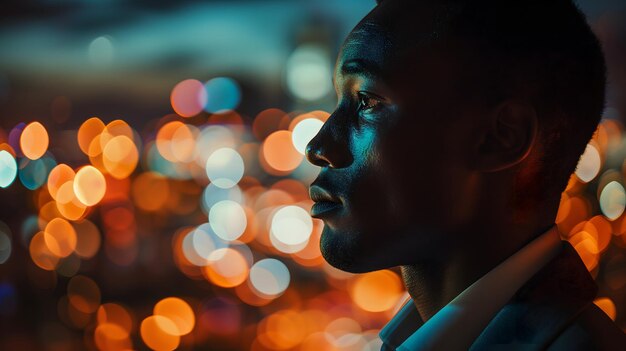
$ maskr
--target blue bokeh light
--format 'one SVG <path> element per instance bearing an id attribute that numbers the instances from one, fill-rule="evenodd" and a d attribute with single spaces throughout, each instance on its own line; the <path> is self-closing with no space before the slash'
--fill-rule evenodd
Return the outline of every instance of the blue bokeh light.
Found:
<path id="1" fill-rule="evenodd" d="M 224 77 L 218 77 L 210 80 L 204 85 L 208 95 L 208 99 L 205 108 L 206 111 L 212 113 L 221 113 L 233 110 L 239 105 L 241 98 L 241 91 L 237 82 L 230 78 Z"/>

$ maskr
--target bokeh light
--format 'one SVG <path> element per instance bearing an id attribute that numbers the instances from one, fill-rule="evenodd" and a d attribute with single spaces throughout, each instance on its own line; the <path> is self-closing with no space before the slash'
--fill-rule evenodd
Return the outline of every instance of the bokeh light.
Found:
<path id="1" fill-rule="evenodd" d="M 34 235 L 30 241 L 29 248 L 30 255 L 33 262 L 40 268 L 44 270 L 51 271 L 55 269 L 59 261 L 59 257 L 50 251 L 46 244 L 44 237 L 44 232 L 39 232 Z"/>
<path id="2" fill-rule="evenodd" d="M 221 248 L 211 252 L 208 258 L 208 264 L 206 265 L 204 270 L 209 280 L 218 286 L 229 288 L 237 286 L 243 283 L 248 276 L 249 266 L 248 262 L 244 256 L 238 251 L 232 248 Z"/>
<path id="3" fill-rule="evenodd" d="M 3 149 L 0 153 L 0 187 L 5 188 L 12 184 L 16 177 L 17 173 L 17 164 L 14 157 L 8 152 Z"/>
<path id="4" fill-rule="evenodd" d="M 599 252 L 598 243 L 596 238 L 592 233 L 583 230 L 578 232 L 572 236 L 569 240 L 583 261 L 588 271 L 593 271 L 597 267 L 599 256 Z"/>
<path id="5" fill-rule="evenodd" d="M 295 148 L 298 152 L 304 155 L 306 146 L 314 136 L 318 133 L 322 126 L 324 122 L 316 118 L 307 118 L 300 121 L 294 128 L 292 134 L 292 141 Z"/>
<path id="6" fill-rule="evenodd" d="M 230 188 L 236 185 L 242 177 L 244 173 L 244 164 L 243 160 L 237 151 L 230 148 L 220 148 L 211 154 L 208 159 L 206 165 L 206 172 L 208 177 L 212 183 L 221 188 Z"/>
<path id="7" fill-rule="evenodd" d="M 624 211 L 626 204 L 626 193 L 623 186 L 619 182 L 613 181 L 609 183 L 602 189 L 599 200 L 601 210 L 607 218 L 614 220 L 621 216 Z"/>
<path id="8" fill-rule="evenodd" d="M 252 127 L 252 131 L 257 140 L 262 141 L 266 139 L 269 135 L 275 131 L 279 130 L 281 122 L 287 115 L 284 111 L 276 108 L 270 108 L 262 111 L 256 116 L 253 122 Z"/>
<path id="9" fill-rule="evenodd" d="M 181 299 L 176 297 L 170 297 L 162 300 L 157 303 L 154 308 L 154 315 L 164 317 L 172 321 L 176 327 L 176 335 L 181 336 L 190 333 L 194 327 L 195 323 L 195 315 L 188 303 Z M 156 319 L 157 323 L 164 321 L 161 319 Z M 163 330 L 167 330 L 167 326 L 162 326 Z"/>
<path id="10" fill-rule="evenodd" d="M 74 185 L 75 183 L 73 179 L 64 183 L 59 189 L 56 194 L 56 208 L 60 215 L 70 220 L 78 220 L 86 213 L 87 206 L 80 201 L 76 195 Z"/>
<path id="11" fill-rule="evenodd" d="M 114 50 L 112 41 L 110 36 L 101 36 L 92 40 L 88 48 L 88 56 L 90 61 L 94 66 L 99 67 L 105 67 L 109 66 L 112 62 L 114 55 Z"/>
<path id="12" fill-rule="evenodd" d="M 89 156 L 90 146 L 94 139 L 101 134 L 105 127 L 105 125 L 100 119 L 96 117 L 92 117 L 83 122 L 78 130 L 77 136 L 78 144 L 80 148 L 83 153 Z"/>
<path id="13" fill-rule="evenodd" d="M 80 202 L 87 206 L 92 206 L 98 203 L 104 197 L 106 190 L 106 180 L 100 171 L 96 168 L 92 166 L 86 166 L 80 169 L 79 169 L 75 176 L 73 183 L 73 190 Z"/>
<path id="14" fill-rule="evenodd" d="M 78 310 L 84 313 L 93 313 L 97 311 L 101 301 L 101 293 L 99 287 L 92 279 L 85 276 L 78 275 L 69 280 L 67 287 L 67 293 L 70 304 Z"/>
<path id="15" fill-rule="evenodd" d="M 20 147 L 24 156 L 25 156 L 32 160 L 36 160 L 43 156 L 48 148 L 49 138 L 47 131 L 41 123 L 37 122 L 32 122 L 25 127 L 20 136 Z"/>
<path id="16" fill-rule="evenodd" d="M 193 159 L 195 151 L 194 146 L 197 132 L 195 127 L 183 123 L 179 121 L 172 121 L 161 127 L 157 135 L 156 144 L 159 153 L 167 160 L 171 162 L 188 162 Z"/>
<path id="17" fill-rule="evenodd" d="M 272 169 L 279 171 L 292 171 L 298 166 L 303 159 L 303 155 L 295 149 L 292 140 L 292 132 L 283 130 L 272 133 L 268 136 L 262 146 L 262 157 Z"/>
<path id="18" fill-rule="evenodd" d="M 49 171 L 56 165 L 52 159 L 48 158 L 41 158 L 34 160 L 30 160 L 26 158 L 22 158 L 19 163 L 18 177 L 23 185 L 30 190 L 35 190 L 42 186 L 46 181 Z"/>
<path id="19" fill-rule="evenodd" d="M 233 131 L 225 126 L 219 125 L 210 125 L 201 130 L 196 142 L 196 151 L 197 149 L 196 161 L 200 166 L 205 167 L 208 159 L 214 152 L 221 148 L 225 147 L 234 149 L 236 146 L 236 138 Z"/>
<path id="20" fill-rule="evenodd" d="M 366 311 L 373 312 L 381 312 L 389 310 L 398 304 L 399 300 L 403 293 L 402 283 L 399 277 L 394 273 L 388 270 L 382 270 L 360 275 L 356 277 L 349 291 L 356 305 Z"/>
<path id="21" fill-rule="evenodd" d="M 307 322 L 304 317 L 297 312 L 292 310 L 282 310 L 270 315 L 259 323 L 258 330 L 258 339 L 262 344 L 270 349 L 279 350 L 291 349 L 302 343 L 307 336 Z"/>
<path id="22" fill-rule="evenodd" d="M 8 137 L 8 143 L 11 148 L 16 152 L 16 157 L 20 157 L 24 156 L 21 150 L 20 143 L 20 138 L 23 131 L 27 124 L 23 122 L 19 122 L 16 126 L 10 130 Z"/>
<path id="23" fill-rule="evenodd" d="M 601 160 L 600 155 L 596 147 L 589 143 L 580 159 L 575 172 L 576 176 L 583 182 L 587 183 L 596 177 L 600 170 L 601 164 Z"/>
<path id="24" fill-rule="evenodd" d="M 180 338 L 178 329 L 176 325 L 173 321 L 166 317 L 158 315 L 153 315 L 146 318 L 141 322 L 140 329 L 140 333 L 143 340 L 146 345 L 153 350 L 162 351 L 170 351 L 176 349 L 180 343 Z"/>
<path id="25" fill-rule="evenodd" d="M 172 107 L 177 114 L 184 117 L 191 117 L 201 112 L 207 103 L 207 93 L 203 85 L 200 81 L 193 79 L 188 79 L 178 83 L 173 89 L 170 98 Z"/>
<path id="26" fill-rule="evenodd" d="M 288 268 L 279 260 L 271 258 L 267 258 L 257 262 L 250 268 L 250 282 L 252 287 L 261 294 L 267 297 L 275 297 L 283 293 L 289 285 L 290 279 L 290 274 Z"/>
<path id="27" fill-rule="evenodd" d="M 238 239 L 243 233 L 247 225 L 247 220 L 245 212 L 240 204 L 231 200 L 224 200 L 217 203 L 210 208 L 209 215 L 209 222 L 216 235 L 225 240 L 230 241 Z"/>
<path id="28" fill-rule="evenodd" d="M 125 120 L 117 119 L 106 124 L 99 136 L 100 150 L 104 150 L 109 142 L 113 139 L 119 136 L 125 136 L 133 141 L 134 133 L 132 129 Z"/>
<path id="29" fill-rule="evenodd" d="M 209 80 L 205 85 L 206 93 L 208 97 L 207 102 L 204 108 L 207 112 L 214 113 L 221 113 L 233 110 L 238 106 L 241 99 L 241 92 L 238 83 L 231 78 L 223 77 L 219 77 Z"/>
<path id="30" fill-rule="evenodd" d="M 127 308 L 115 303 L 106 303 L 98 307 L 97 313 L 97 322 L 100 324 L 113 324 L 119 326 L 123 330 L 127 336 L 133 331 L 135 322 L 133 317 Z"/>
<path id="31" fill-rule="evenodd" d="M 57 194 L 61 186 L 62 186 L 67 182 L 73 180 L 75 176 L 75 172 L 72 168 L 65 164 L 59 164 L 50 171 L 47 181 L 48 191 L 51 197 L 56 200 L 57 198 Z"/>
<path id="32" fill-rule="evenodd" d="M 129 332 L 119 325 L 118 324 L 102 322 L 98 324 L 94 331 L 94 342 L 98 350 L 106 351 L 123 350 L 132 349 L 132 344 L 129 338 Z"/>
<path id="33" fill-rule="evenodd" d="M 10 229 L 4 222 L 0 221 L 0 264 L 4 264 L 11 257 L 12 249 L 12 234 Z"/>
<path id="34" fill-rule="evenodd" d="M 609 298 L 603 297 L 599 297 L 594 300 L 594 304 L 598 306 L 611 320 L 615 321 L 617 315 L 616 307 L 613 301 Z"/>
<path id="35" fill-rule="evenodd" d="M 44 238 L 46 245 L 51 252 L 59 257 L 67 257 L 75 250 L 77 242 L 77 236 L 75 231 L 71 224 L 65 220 L 60 218 L 55 218 L 46 225 L 44 233 Z"/>
<path id="36" fill-rule="evenodd" d="M 110 175 L 118 179 L 125 179 L 134 171 L 139 159 L 138 151 L 133 141 L 128 137 L 124 135 L 119 135 L 108 141 L 102 152 L 103 165 Z"/>
<path id="37" fill-rule="evenodd" d="M 79 257 L 89 259 L 96 255 L 101 245 L 101 235 L 97 226 L 92 222 L 86 219 L 72 223 L 77 236 L 77 240 L 75 250 L 75 252 Z"/>
<path id="38" fill-rule="evenodd" d="M 283 244 L 290 246 L 296 246 L 306 244 L 311 236 L 313 225 L 311 218 L 308 212 L 299 206 L 284 206 L 277 211 L 272 218 L 271 227 L 272 235 Z"/>
<path id="39" fill-rule="evenodd" d="M 330 62 L 329 53 L 322 47 L 306 44 L 297 48 L 291 55 L 287 63 L 286 70 L 286 83 L 289 90 L 295 97 L 305 100 L 317 100 L 327 95 L 331 90 L 332 71 Z"/>
<path id="40" fill-rule="evenodd" d="M 188 233 L 183 240 L 183 253 L 190 262 L 198 266 L 205 266 L 209 264 L 209 259 L 213 253 L 216 250 L 228 247 L 228 242 L 216 235 L 209 223 L 204 223 Z"/>
<path id="41" fill-rule="evenodd" d="M 243 194 L 238 186 L 226 189 L 218 187 L 212 183 L 204 189 L 203 194 L 201 201 L 201 206 L 205 213 L 209 214 L 210 209 L 216 204 L 222 201 L 228 200 L 236 202 L 241 204 L 244 198 Z"/>

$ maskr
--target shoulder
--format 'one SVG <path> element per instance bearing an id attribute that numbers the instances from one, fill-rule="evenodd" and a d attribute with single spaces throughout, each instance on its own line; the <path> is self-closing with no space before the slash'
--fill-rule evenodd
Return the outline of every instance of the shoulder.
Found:
<path id="1" fill-rule="evenodd" d="M 548 348 L 551 351 L 570 350 L 574 351 L 579 350 L 626 350 L 626 334 L 601 310 L 594 304 L 590 302 L 572 322 L 568 324 L 562 332 L 558 334 Z"/>
<path id="2" fill-rule="evenodd" d="M 577 253 L 570 243 L 564 241 L 562 251 L 527 282 L 495 317 L 475 342 L 473 350 L 492 350 L 496 346 L 516 344 L 521 346 L 516 349 L 548 350 L 555 351 L 614 350 L 626 351 L 626 336 L 608 316 L 593 303 L 599 289 Z M 507 350 L 516 350 L 508 346 Z"/>

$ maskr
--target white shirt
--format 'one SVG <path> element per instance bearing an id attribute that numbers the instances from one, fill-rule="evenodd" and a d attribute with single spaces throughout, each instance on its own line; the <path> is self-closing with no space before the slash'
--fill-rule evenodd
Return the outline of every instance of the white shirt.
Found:
<path id="1" fill-rule="evenodd" d="M 424 324 L 412 300 L 408 299 L 404 306 L 378 334 L 385 345 L 383 349 L 403 351 L 448 350 L 467 350 L 502 307 L 507 303 L 517 290 L 556 255 L 561 247 L 559 233 L 556 226 L 553 226 L 472 284 L 434 315 Z"/>

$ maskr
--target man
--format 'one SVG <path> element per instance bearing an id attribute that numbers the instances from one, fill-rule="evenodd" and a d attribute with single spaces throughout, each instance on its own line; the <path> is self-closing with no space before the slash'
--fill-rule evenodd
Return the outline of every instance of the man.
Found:
<path id="1" fill-rule="evenodd" d="M 352 31 L 343 45 L 336 64 L 334 82 L 338 98 L 337 108 L 306 148 L 308 160 L 322 169 L 309 190 L 315 203 L 310 213 L 325 222 L 321 240 L 322 255 L 330 264 L 342 270 L 358 273 L 399 266 L 411 299 L 381 332 L 384 350 L 573 350 L 606 349 L 626 350 L 626 335 L 592 302 L 598 288 L 570 244 L 561 240 L 554 223 L 560 196 L 604 109 L 605 67 L 601 47 L 572 0 L 386 0 L 379 3 Z"/>

